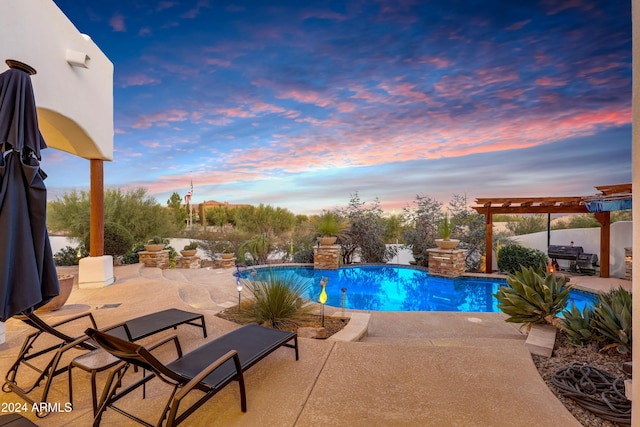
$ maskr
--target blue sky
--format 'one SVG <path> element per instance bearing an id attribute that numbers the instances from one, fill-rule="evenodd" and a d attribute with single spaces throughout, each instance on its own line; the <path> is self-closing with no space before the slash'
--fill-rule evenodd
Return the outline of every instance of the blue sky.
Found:
<path id="1" fill-rule="evenodd" d="M 594 186 L 631 182 L 631 3 L 627 1 L 388 0 L 298 1 L 106 1 L 54 0 L 76 27 L 91 37 L 114 64 L 114 161 L 105 164 L 105 186 L 125 188 L 145 187 L 163 205 L 174 190 L 184 197 L 193 179 L 195 203 L 211 200 L 280 206 L 297 213 L 313 213 L 345 204 L 356 191 L 364 201 L 379 199 L 383 208 L 391 212 L 411 204 L 417 194 L 425 194 L 446 203 L 453 194 L 466 194 L 471 202 L 477 197 L 594 195 Z M 45 150 L 43 163 L 51 199 L 68 190 L 89 188 L 89 162 L 54 150 Z"/>

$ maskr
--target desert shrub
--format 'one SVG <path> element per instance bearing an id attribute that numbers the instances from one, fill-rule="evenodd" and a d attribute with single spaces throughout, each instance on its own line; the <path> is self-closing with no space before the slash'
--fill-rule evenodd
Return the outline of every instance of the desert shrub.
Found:
<path id="1" fill-rule="evenodd" d="M 313 263 L 314 261 L 314 253 L 313 249 L 305 249 L 297 251 L 293 255 L 293 262 L 296 263 Z"/>
<path id="2" fill-rule="evenodd" d="M 266 323 L 275 328 L 310 312 L 313 307 L 304 299 L 311 285 L 311 281 L 294 275 L 284 276 L 277 276 L 271 271 L 267 280 L 254 281 L 248 280 L 242 281 L 253 297 L 249 303 L 243 306 L 245 316 L 250 320 L 261 324 Z"/>
<path id="3" fill-rule="evenodd" d="M 570 310 L 563 311 L 564 321 L 564 328 L 568 335 L 570 343 L 576 346 L 583 346 L 595 341 L 601 342 L 603 351 L 614 348 L 620 353 L 630 353 L 632 348 L 632 297 L 630 293 L 621 287 L 599 295 L 598 300 L 593 309 L 585 307 L 581 313 L 574 305 Z"/>
<path id="4" fill-rule="evenodd" d="M 70 246 L 67 246 L 54 254 L 54 261 L 56 266 L 69 266 L 78 265 L 80 259 L 89 255 L 84 246 L 85 245 L 81 243 L 79 246 L 74 248 Z M 82 256 L 78 257 L 79 250 L 81 255 Z"/>
<path id="5" fill-rule="evenodd" d="M 130 232 L 123 226 L 116 223 L 110 222 L 104 224 L 104 255 L 111 255 L 115 257 L 123 255 L 131 251 L 133 244 L 133 238 Z M 90 236 L 87 234 L 84 239 L 84 243 L 85 247 L 90 247 Z"/>
<path id="6" fill-rule="evenodd" d="M 139 263 L 139 252 L 145 250 L 144 243 L 139 242 L 135 244 L 131 250 L 122 256 L 122 264 L 134 264 Z"/>
<path id="7" fill-rule="evenodd" d="M 523 268 L 541 269 L 546 270 L 548 263 L 547 255 L 543 252 L 537 249 L 527 248 L 514 244 L 510 244 L 501 248 L 498 253 L 498 266 L 499 270 L 510 274 L 514 274 Z"/>
<path id="8" fill-rule="evenodd" d="M 563 311 L 563 325 L 564 329 L 567 333 L 568 341 L 573 345 L 577 347 L 584 347 L 593 341 L 596 337 L 592 324 L 593 314 L 593 310 L 586 305 L 581 312 L 572 302 L 571 309 Z"/>
<path id="9" fill-rule="evenodd" d="M 598 302 L 594 308 L 592 326 L 604 344 L 603 350 L 614 348 L 620 353 L 630 353 L 632 348 L 632 298 L 631 294 L 621 287 L 599 295 Z"/>
<path id="10" fill-rule="evenodd" d="M 521 270 L 509 275 L 507 279 L 507 286 L 500 286 L 497 293 L 493 295 L 499 302 L 498 307 L 510 317 L 506 319 L 507 322 L 520 323 L 528 327 L 535 323 L 548 323 L 562 328 L 562 323 L 557 316 L 566 306 L 569 298 L 569 291 L 573 285 L 565 285 L 565 276 L 548 274 L 543 270 L 522 267 Z"/>

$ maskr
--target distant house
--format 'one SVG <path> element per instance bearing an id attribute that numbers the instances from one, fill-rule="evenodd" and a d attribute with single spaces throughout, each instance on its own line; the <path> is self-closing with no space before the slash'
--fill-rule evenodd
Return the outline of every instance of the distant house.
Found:
<path id="1" fill-rule="evenodd" d="M 227 201 L 223 202 L 219 202 L 214 200 L 210 200 L 197 205 L 197 211 L 202 212 L 203 207 L 206 211 L 206 209 L 216 207 L 224 207 L 232 209 L 232 208 L 243 207 L 247 207 L 252 205 L 246 204 L 231 204 Z"/>

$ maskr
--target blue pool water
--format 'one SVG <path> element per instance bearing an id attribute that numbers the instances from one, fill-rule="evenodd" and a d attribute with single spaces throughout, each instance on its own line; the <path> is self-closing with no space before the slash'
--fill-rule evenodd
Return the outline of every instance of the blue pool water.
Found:
<path id="1" fill-rule="evenodd" d="M 328 296 L 327 306 L 342 307 L 342 288 L 346 288 L 345 297 L 345 309 L 389 311 L 449 311 L 472 312 L 499 312 L 497 301 L 492 295 L 497 292 L 499 286 L 507 284 L 504 280 L 496 279 L 461 278 L 450 279 L 428 275 L 426 271 L 409 267 L 387 266 L 359 266 L 357 267 L 344 267 L 337 270 L 315 270 L 311 267 L 283 267 L 248 270 L 241 273 L 242 278 L 253 280 L 264 280 L 271 274 L 290 276 L 294 275 L 311 281 L 312 285 L 309 294 L 305 296 L 310 300 L 317 301 L 321 290 L 320 282 L 323 276 L 328 278 L 326 289 Z M 581 311 L 585 305 L 593 306 L 598 299 L 592 294 L 571 289 L 571 299 Z"/>

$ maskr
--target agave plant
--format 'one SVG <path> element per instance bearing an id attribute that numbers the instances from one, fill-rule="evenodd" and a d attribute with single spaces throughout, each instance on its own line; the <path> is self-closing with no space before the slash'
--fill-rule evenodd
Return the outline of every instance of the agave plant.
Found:
<path id="1" fill-rule="evenodd" d="M 564 329 L 567 333 L 569 342 L 573 345 L 579 347 L 583 347 L 588 344 L 596 338 L 592 324 L 593 316 L 593 310 L 586 305 L 581 312 L 572 301 L 571 305 L 571 309 L 563 311 L 564 323 Z"/>
<path id="2" fill-rule="evenodd" d="M 527 268 L 522 266 L 521 270 L 509 275 L 507 279 L 508 286 L 501 286 L 497 293 L 493 295 L 499 302 L 498 307 L 506 314 L 510 316 L 506 322 L 521 323 L 528 328 L 534 323 L 549 323 L 559 328 L 563 326 L 561 321 L 556 315 L 566 307 L 569 297 L 569 291 L 573 285 L 565 285 L 565 277 L 545 273 L 541 269 L 535 270 L 531 267 Z"/>
<path id="3" fill-rule="evenodd" d="M 599 300 L 594 309 L 593 326 L 597 334 L 601 336 L 603 341 L 607 343 L 603 348 L 603 350 L 614 348 L 621 353 L 630 353 L 632 346 L 632 297 L 630 293 L 620 286 L 619 288 L 600 295 Z"/>
<path id="4" fill-rule="evenodd" d="M 266 280 L 254 281 L 244 281 L 244 285 L 251 293 L 253 298 L 243 308 L 245 316 L 250 320 L 260 324 L 267 323 L 272 327 L 277 328 L 310 312 L 314 309 L 305 298 L 311 285 L 311 281 L 294 275 L 282 276 L 271 273 Z"/>

